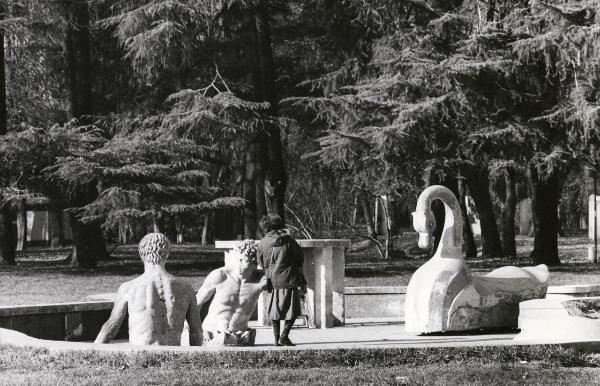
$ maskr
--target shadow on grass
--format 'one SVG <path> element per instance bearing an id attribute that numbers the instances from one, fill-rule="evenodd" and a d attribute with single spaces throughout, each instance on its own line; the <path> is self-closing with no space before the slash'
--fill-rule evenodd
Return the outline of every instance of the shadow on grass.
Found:
<path id="1" fill-rule="evenodd" d="M 89 271 L 70 266 L 66 261 L 70 248 L 33 247 L 17 254 L 17 266 L 0 266 L 0 272 L 7 272 L 17 275 L 34 275 L 38 273 L 54 273 L 73 274 L 90 273 L 96 275 L 110 275 L 115 274 L 134 275 L 143 272 L 143 267 L 138 255 L 137 245 L 109 245 L 108 249 L 111 253 L 113 260 L 99 262 L 96 269 Z M 345 272 L 347 278 L 363 278 L 409 276 L 429 259 L 425 258 L 381 260 L 375 250 L 359 252 L 347 252 Z M 166 268 L 175 275 L 184 276 L 195 276 L 206 273 L 223 265 L 223 250 L 216 250 L 213 246 L 188 243 L 173 244 L 171 255 Z M 559 250 L 561 254 L 562 265 L 550 268 L 551 272 L 570 274 L 600 275 L 600 266 L 583 260 L 585 249 L 589 242 L 584 234 L 559 238 Z M 534 264 L 528 257 L 532 244 L 532 237 L 517 236 L 518 258 L 476 258 L 467 260 L 467 265 L 474 273 L 485 273 L 506 265 L 529 266 Z M 406 246 L 414 244 L 414 237 L 407 236 Z"/>

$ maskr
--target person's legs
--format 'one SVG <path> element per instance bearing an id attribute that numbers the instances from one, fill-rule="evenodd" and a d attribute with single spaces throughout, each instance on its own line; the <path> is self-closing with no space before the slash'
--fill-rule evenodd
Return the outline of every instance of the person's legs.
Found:
<path id="1" fill-rule="evenodd" d="M 279 341 L 280 339 L 280 320 L 272 320 L 273 330 L 275 341 L 275 345 L 280 345 Z"/>
<path id="2" fill-rule="evenodd" d="M 282 345 L 289 346 L 294 346 L 294 345 L 289 338 L 289 334 L 292 327 L 294 323 L 295 319 L 291 319 L 289 320 L 285 320 L 284 328 L 282 334 L 281 332 L 281 337 L 278 342 Z"/>

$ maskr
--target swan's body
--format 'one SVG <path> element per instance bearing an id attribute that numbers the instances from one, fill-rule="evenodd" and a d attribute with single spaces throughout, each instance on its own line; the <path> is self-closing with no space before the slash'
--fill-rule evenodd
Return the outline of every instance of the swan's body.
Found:
<path id="1" fill-rule="evenodd" d="M 462 255 L 462 221 L 459 204 L 453 193 L 445 187 L 436 185 L 425 189 L 420 196 L 413 217 L 413 226 L 419 234 L 419 248 L 429 248 L 431 241 L 431 235 L 435 227 L 435 222 L 431 208 L 432 201 L 438 199 L 444 203 L 445 211 L 445 222 L 439 245 L 433 257 L 416 271 L 410 281 L 406 291 L 405 318 L 406 332 L 425 333 L 504 327 L 516 327 L 518 315 L 518 303 L 525 300 L 544 297 L 547 289 L 549 273 L 545 265 L 521 268 L 510 266 L 499 268 L 484 276 L 470 276 Z"/>

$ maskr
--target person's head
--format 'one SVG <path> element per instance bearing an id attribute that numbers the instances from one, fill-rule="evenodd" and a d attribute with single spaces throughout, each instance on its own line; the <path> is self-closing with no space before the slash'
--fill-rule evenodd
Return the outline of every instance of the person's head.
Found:
<path id="1" fill-rule="evenodd" d="M 284 228 L 284 223 L 282 219 L 279 215 L 275 214 L 266 214 L 260 219 L 259 224 L 264 233 L 267 233 L 272 231 L 279 230 Z"/>
<path id="2" fill-rule="evenodd" d="M 164 265 L 169 255 L 171 247 L 168 239 L 163 233 L 149 233 L 143 237 L 139 244 L 138 249 L 141 259 L 146 263 L 152 265 Z"/>

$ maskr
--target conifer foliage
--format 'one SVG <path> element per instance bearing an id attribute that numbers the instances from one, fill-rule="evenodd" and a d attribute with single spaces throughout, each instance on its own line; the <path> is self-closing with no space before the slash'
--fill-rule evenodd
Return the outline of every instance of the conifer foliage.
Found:
<path id="1" fill-rule="evenodd" d="M 288 99 L 295 106 L 312 110 L 318 120 L 326 125 L 326 131 L 319 141 L 321 149 L 314 153 L 323 163 L 350 170 L 358 180 L 392 193 L 413 196 L 420 188 L 419 176 L 427 165 L 464 178 L 474 198 L 481 217 L 485 255 L 487 240 L 497 245 L 488 249 L 490 255 L 502 254 L 489 194 L 489 174 L 501 167 L 512 185 L 515 171 L 527 172 L 534 205 L 535 249 L 532 255 L 537 263 L 558 264 L 557 243 L 558 220 L 557 211 L 561 183 L 575 162 L 588 162 L 597 137 L 598 107 L 596 93 L 598 60 L 599 2 L 571 0 L 549 3 L 538 1 L 453 2 L 442 11 L 433 9 L 428 13 L 408 14 L 402 28 L 384 34 L 373 42 L 373 56 L 365 73 L 333 88 L 328 86 L 329 74 L 312 82 L 324 96 Z M 514 221 L 509 216 L 504 220 L 511 228 Z"/>
<path id="2" fill-rule="evenodd" d="M 374 196 L 393 195 L 406 212 L 427 183 L 443 183 L 464 198 L 467 193 L 473 198 L 481 222 L 483 256 L 515 256 L 514 218 L 517 199 L 528 195 L 533 201 L 535 245 L 533 261 L 557 265 L 558 207 L 564 184 L 587 168 L 595 172 L 600 161 L 600 2 L 593 0 L 337 0 L 168 0 L 98 1 L 70 0 L 51 2 L 0 0 L 0 33 L 4 39 L 5 84 L 0 83 L 0 190 L 4 197 L 0 222 L 0 248 L 12 263 L 8 234 L 15 205 L 46 203 L 51 208 L 68 209 L 87 236 L 75 242 L 87 254 L 104 248 L 99 225 L 106 236 L 123 225 L 167 231 L 173 222 L 202 220 L 205 229 L 220 227 L 212 214 L 231 208 L 244 216 L 225 224 L 251 239 L 259 235 L 255 220 L 267 211 L 287 214 L 307 236 L 350 219 L 354 228 L 358 206 L 363 206 L 369 237 L 377 241 L 370 207 Z M 466 231 L 470 229 L 466 204 L 461 201 Z M 308 208 L 322 212 L 314 217 Z"/>

